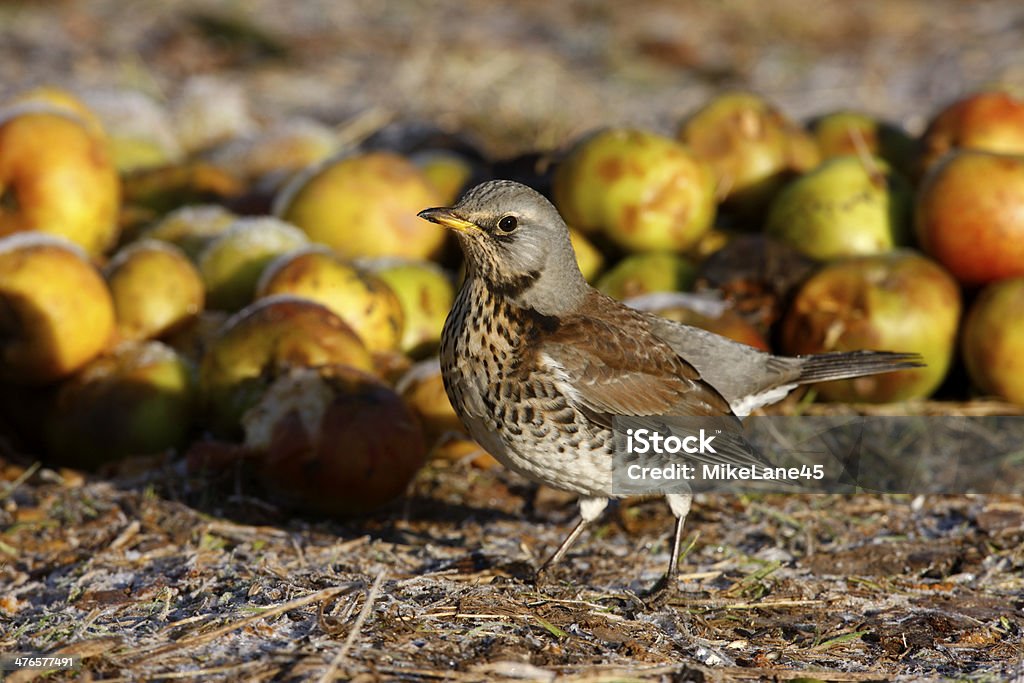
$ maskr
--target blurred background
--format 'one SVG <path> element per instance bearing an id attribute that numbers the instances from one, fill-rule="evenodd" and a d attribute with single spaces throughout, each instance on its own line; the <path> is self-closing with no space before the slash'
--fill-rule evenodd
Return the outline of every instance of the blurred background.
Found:
<path id="1" fill-rule="evenodd" d="M 374 117 L 414 118 L 477 134 L 492 153 L 509 154 L 558 144 L 595 126 L 627 124 L 667 131 L 683 116 L 722 89 L 751 88 L 778 104 L 787 115 L 799 119 L 841 108 L 856 108 L 895 120 L 917 133 L 936 108 L 972 89 L 997 84 L 1012 90 L 1024 85 L 1024 4 L 1015 1 L 907 0 L 868 2 L 785 0 L 648 0 L 641 2 L 523 0 L 519 2 L 375 0 L 281 2 L 185 1 L 163 3 L 12 1 L 0 2 L 0 99 L 39 84 L 132 87 L 170 103 L 196 79 L 214 79 L 213 91 L 241 89 L 252 117 L 261 121 L 290 114 L 305 114 L 330 122 L 343 122 L 372 111 Z"/>

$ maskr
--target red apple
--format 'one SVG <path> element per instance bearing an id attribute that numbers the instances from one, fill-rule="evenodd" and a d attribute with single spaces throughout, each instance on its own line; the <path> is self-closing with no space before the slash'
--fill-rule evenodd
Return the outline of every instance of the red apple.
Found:
<path id="1" fill-rule="evenodd" d="M 954 149 L 963 148 L 1024 155 L 1024 103 L 1005 92 L 993 91 L 973 94 L 946 107 L 932 120 L 922 138 L 921 171 L 927 171 L 930 166 L 945 154 Z"/>
<path id="2" fill-rule="evenodd" d="M 945 266 L 961 282 L 974 285 L 1024 275 L 1024 157 L 969 150 L 962 150 L 951 155 L 933 167 L 924 180 L 917 195 L 915 220 L 919 242 L 926 252 Z"/>

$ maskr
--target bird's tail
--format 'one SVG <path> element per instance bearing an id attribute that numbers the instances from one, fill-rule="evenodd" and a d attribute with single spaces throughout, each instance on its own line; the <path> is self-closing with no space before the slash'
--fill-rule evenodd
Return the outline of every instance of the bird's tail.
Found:
<path id="1" fill-rule="evenodd" d="M 800 384 L 858 377 L 883 373 L 897 370 L 922 367 L 926 366 L 920 354 L 878 351 L 856 351 L 819 354 L 802 357 L 804 360 L 798 380 Z"/>

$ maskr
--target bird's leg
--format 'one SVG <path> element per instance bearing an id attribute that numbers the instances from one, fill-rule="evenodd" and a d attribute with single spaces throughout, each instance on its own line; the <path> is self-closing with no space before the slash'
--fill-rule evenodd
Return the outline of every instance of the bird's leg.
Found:
<path id="1" fill-rule="evenodd" d="M 541 566 L 537 571 L 538 580 L 552 567 L 560 562 L 586 528 L 596 520 L 608 505 L 608 498 L 583 498 L 579 500 L 580 510 L 580 520 L 556 550 Z"/>
<path id="2" fill-rule="evenodd" d="M 692 494 L 670 494 L 665 495 L 676 521 L 669 565 L 665 574 L 652 588 L 648 593 L 649 602 L 655 606 L 663 605 L 675 593 L 677 580 L 679 557 L 682 551 L 683 529 L 692 501 Z"/>

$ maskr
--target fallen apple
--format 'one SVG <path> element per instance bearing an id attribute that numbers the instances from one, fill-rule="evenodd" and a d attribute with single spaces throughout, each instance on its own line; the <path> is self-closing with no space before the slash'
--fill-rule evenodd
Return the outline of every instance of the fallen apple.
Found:
<path id="1" fill-rule="evenodd" d="M 239 310 L 253 300 L 259 279 L 265 267 L 277 257 L 308 245 L 305 234 L 294 226 L 273 217 L 238 218 L 223 233 L 208 244 L 200 254 L 197 260 L 207 294 L 208 305 L 212 308 L 231 311 Z"/>
<path id="2" fill-rule="evenodd" d="M 393 291 L 401 304 L 404 320 L 402 336 L 399 347 L 404 353 L 418 357 L 437 350 L 443 325 L 454 300 L 455 293 L 451 278 L 441 267 L 431 262 L 390 259 L 380 259 L 362 263 Z"/>
<path id="3" fill-rule="evenodd" d="M 579 141 L 555 171 L 553 189 L 555 202 L 568 224 L 586 233 L 600 231 L 622 248 L 634 251 L 683 251 L 696 242 L 711 226 L 715 214 L 714 181 L 711 169 L 680 143 L 660 135 L 633 129 L 607 129 Z"/>
<path id="4" fill-rule="evenodd" d="M 417 218 L 416 214 L 425 207 L 441 205 L 443 197 L 414 164 L 401 156 L 384 152 L 370 152 L 332 159 L 299 175 L 283 189 L 274 202 L 274 213 L 304 230 L 312 241 L 326 244 L 344 258 L 391 256 L 426 259 L 436 255 L 446 239 L 445 232 Z"/>
<path id="5" fill-rule="evenodd" d="M 942 383 L 952 360 L 961 308 L 959 287 L 950 275 L 936 263 L 910 250 L 898 250 L 889 253 L 852 258 L 827 265 L 806 281 L 796 295 L 782 323 L 781 336 L 782 351 L 794 355 L 865 349 L 920 353 L 927 367 L 814 385 L 821 395 L 832 401 L 881 403 L 926 398 Z"/>
<path id="6" fill-rule="evenodd" d="M 808 125 L 825 159 L 849 155 L 872 156 L 882 158 L 904 176 L 908 176 L 912 171 L 917 149 L 916 143 L 907 132 L 898 126 L 878 119 L 863 112 L 845 110 L 833 112 L 815 119 Z"/>
<path id="7" fill-rule="evenodd" d="M 1024 278 L 1014 278 L 993 283 L 984 288 L 971 306 L 965 319 L 962 334 L 962 353 L 971 380 L 981 391 L 1024 406 Z"/>
<path id="8" fill-rule="evenodd" d="M 171 244 L 155 240 L 143 240 L 129 245 L 117 253 L 104 268 L 104 275 L 113 298 L 119 337 L 123 340 L 141 340 L 161 337 L 183 327 L 196 317 L 203 308 L 204 292 L 201 275 L 181 250 Z"/>
<path id="9" fill-rule="evenodd" d="M 222 206 L 214 204 L 186 205 L 167 214 L 150 228 L 143 233 L 142 237 L 168 242 L 182 249 L 191 260 L 196 261 L 203 250 L 211 241 L 225 232 L 239 217 Z"/>
<path id="10" fill-rule="evenodd" d="M 154 454 L 183 447 L 190 432 L 196 395 L 194 369 L 190 363 L 168 346 L 158 342 L 126 342 L 92 361 L 72 379 L 62 385 L 57 395 L 46 433 L 51 453 L 63 463 L 90 469 L 128 456 Z"/>
<path id="11" fill-rule="evenodd" d="M 908 243 L 911 229 L 911 192 L 909 184 L 882 160 L 855 156 L 844 156 L 831 159 L 787 185 L 777 194 L 770 207 L 765 226 L 766 234 L 789 244 L 808 256 L 821 260 L 884 252 Z"/>
<path id="12" fill-rule="evenodd" d="M 394 391 L 373 377 L 346 366 L 325 366 L 317 368 L 293 368 L 273 381 L 243 417 L 246 447 L 257 454 L 258 473 L 271 496 L 293 509 L 314 515 L 347 516 L 367 514 L 401 495 L 426 459 L 426 446 L 417 418 Z"/>
<path id="13" fill-rule="evenodd" d="M 772 198 L 791 176 L 815 166 L 821 158 L 814 144 L 794 143 L 794 139 L 807 135 L 765 99 L 752 93 L 734 91 L 715 98 L 685 120 L 680 126 L 678 136 L 698 158 L 705 160 L 714 171 L 717 197 L 724 203 L 723 208 L 737 213 L 745 219 L 753 219 L 763 212 Z"/>
<path id="14" fill-rule="evenodd" d="M 915 208 L 915 221 L 919 243 L 924 251 L 944 265 L 957 279 L 966 284 L 977 285 L 1005 278 L 1024 276 L 1024 156 L 1013 156 L 973 150 L 962 150 L 949 155 L 932 167 L 919 188 Z"/>
<path id="15" fill-rule="evenodd" d="M 64 237 L 79 245 L 92 256 L 99 256 L 115 243 L 119 233 L 118 214 L 120 198 L 120 185 L 117 172 L 108 154 L 105 140 L 94 135 L 79 118 L 65 110 L 55 109 L 14 107 L 8 110 L 0 110 L 0 236 L 28 230 L 37 230 Z"/>
<path id="16" fill-rule="evenodd" d="M 230 435 L 239 430 L 241 416 L 259 400 L 267 386 L 287 368 L 342 364 L 369 372 L 374 368 L 373 360 L 356 333 L 325 306 L 302 298 L 279 295 L 259 300 L 228 319 L 208 346 L 202 360 L 199 377 L 204 406 L 204 418 L 216 433 Z"/>
<path id="17" fill-rule="evenodd" d="M 360 338 L 370 352 L 386 352 L 398 349 L 402 339 L 405 317 L 401 301 L 392 289 L 377 276 L 342 260 L 333 252 L 324 247 L 315 247 L 284 254 L 267 266 L 257 285 L 256 294 L 258 298 L 283 294 L 299 296 L 324 305 L 344 321 Z"/>
<path id="18" fill-rule="evenodd" d="M 919 170 L 922 174 L 944 155 L 955 149 L 971 149 L 1002 153 L 1024 155 L 1024 103 L 1006 92 L 988 91 L 973 94 L 959 100 L 941 110 L 931 121 L 922 137 Z"/>
<path id="19" fill-rule="evenodd" d="M 105 349 L 112 340 L 115 328 L 115 315 L 111 295 L 102 277 L 79 247 L 65 240 L 41 233 L 29 232 L 0 239 L 0 379 L 21 383 L 45 383 L 71 375 Z"/>
<path id="20" fill-rule="evenodd" d="M 695 266 L 683 257 L 668 252 L 650 252 L 630 255 L 625 258 L 608 271 L 597 281 L 596 288 L 606 294 L 620 300 L 653 292 L 685 291 L 693 285 L 696 272 Z"/>

